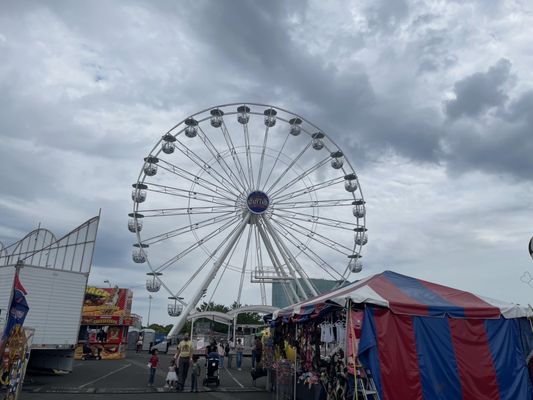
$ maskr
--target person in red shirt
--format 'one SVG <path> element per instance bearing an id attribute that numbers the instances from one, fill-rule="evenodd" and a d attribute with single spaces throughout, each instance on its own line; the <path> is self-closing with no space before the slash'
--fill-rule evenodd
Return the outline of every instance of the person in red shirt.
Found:
<path id="1" fill-rule="evenodd" d="M 159 361 L 157 354 L 158 353 L 157 349 L 153 349 L 151 353 L 152 355 L 149 361 L 150 369 L 150 375 L 149 379 L 148 386 L 154 386 L 154 382 L 155 374 Z"/>

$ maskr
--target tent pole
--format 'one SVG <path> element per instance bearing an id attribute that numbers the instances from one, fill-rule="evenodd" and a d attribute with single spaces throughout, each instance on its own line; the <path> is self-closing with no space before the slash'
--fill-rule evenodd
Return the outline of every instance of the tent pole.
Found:
<path id="1" fill-rule="evenodd" d="M 298 353 L 299 352 L 295 351 L 294 371 L 293 395 L 293 399 L 296 400 L 297 384 L 297 365 Z M 294 337 L 296 341 L 297 335 L 297 325 L 298 324 L 294 323 L 295 328 L 294 329 L 295 336 Z"/>
<path id="2" fill-rule="evenodd" d="M 345 313 L 346 325 L 344 345 L 344 363 L 347 367 L 348 358 L 348 354 L 347 350 L 348 348 L 348 335 L 349 319 L 351 304 L 351 300 L 349 297 L 345 303 Z"/>
<path id="3" fill-rule="evenodd" d="M 355 330 L 353 325 L 351 309 L 352 304 L 350 298 L 349 303 L 348 313 L 350 320 L 349 328 L 350 330 L 351 341 L 352 353 L 352 357 L 354 365 L 354 392 L 353 399 L 358 400 L 358 378 L 357 371 L 356 356 L 355 341 L 356 339 L 355 334 Z"/>

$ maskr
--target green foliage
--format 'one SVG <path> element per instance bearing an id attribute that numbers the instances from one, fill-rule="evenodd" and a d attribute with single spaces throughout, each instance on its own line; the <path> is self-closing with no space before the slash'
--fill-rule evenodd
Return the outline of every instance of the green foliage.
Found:
<path id="1" fill-rule="evenodd" d="M 224 313 L 226 313 L 231 310 L 228 306 L 221 304 L 216 304 L 212 301 L 208 303 L 204 301 L 200 306 L 196 308 L 198 312 L 209 311 L 216 311 Z"/>
<path id="2" fill-rule="evenodd" d="M 153 323 L 155 324 L 151 324 L 148 328 L 152 329 L 156 332 L 159 333 L 163 333 L 168 334 L 170 330 L 172 327 L 172 325 L 169 325 L 163 326 L 159 324 Z"/>
<path id="3" fill-rule="evenodd" d="M 256 324 L 262 324 L 263 322 L 262 317 L 257 313 L 254 312 L 250 313 L 242 313 L 237 316 L 237 324 L 251 325 Z M 242 305 L 237 303 L 236 300 L 231 306 L 232 310 L 237 308 L 242 307 Z"/>

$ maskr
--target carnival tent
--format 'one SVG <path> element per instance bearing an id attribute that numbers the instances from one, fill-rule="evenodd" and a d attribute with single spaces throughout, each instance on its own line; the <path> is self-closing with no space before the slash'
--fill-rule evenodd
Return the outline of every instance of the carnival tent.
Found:
<path id="1" fill-rule="evenodd" d="M 311 317 L 318 314 L 329 304 L 345 305 L 347 301 L 364 305 L 365 313 L 358 353 L 360 361 L 371 370 L 381 399 L 417 399 L 436 400 L 463 399 L 467 400 L 496 399 L 532 399 L 532 388 L 527 365 L 533 350 L 533 336 L 528 318 L 532 314 L 529 308 L 484 297 L 389 271 L 385 271 L 273 313 L 271 319 Z"/>

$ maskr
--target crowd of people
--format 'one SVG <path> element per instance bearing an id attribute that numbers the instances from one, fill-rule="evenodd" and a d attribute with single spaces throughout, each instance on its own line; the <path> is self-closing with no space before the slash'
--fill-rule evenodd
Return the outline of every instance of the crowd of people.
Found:
<path id="1" fill-rule="evenodd" d="M 190 388 L 190 392 L 198 392 L 198 383 L 201 373 L 200 358 L 198 354 L 193 354 L 193 344 L 188 334 L 185 334 L 182 340 L 178 343 L 176 352 L 170 363 L 166 377 L 166 386 L 169 390 L 184 391 L 190 370 L 191 374 Z M 218 368 L 233 368 L 234 362 L 236 370 L 241 371 L 244 351 L 244 345 L 242 339 L 238 337 L 235 342 L 231 339 L 226 341 L 222 339 L 219 343 L 213 337 L 205 350 L 205 355 L 206 359 L 214 359 L 218 360 Z M 261 362 L 263 350 L 262 343 L 260 337 L 256 337 L 252 345 L 252 371 L 261 367 Z M 157 349 L 153 349 L 148 363 L 149 373 L 149 377 L 148 386 L 154 386 L 155 374 L 160 365 Z"/>

